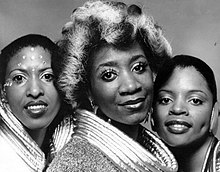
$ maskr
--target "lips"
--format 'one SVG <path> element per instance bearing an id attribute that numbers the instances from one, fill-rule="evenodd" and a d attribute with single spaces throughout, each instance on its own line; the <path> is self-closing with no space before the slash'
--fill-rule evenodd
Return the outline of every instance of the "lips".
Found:
<path id="1" fill-rule="evenodd" d="M 191 124 L 185 121 L 175 120 L 171 120 L 173 121 L 169 121 L 165 123 L 166 128 L 167 126 L 168 131 L 174 134 L 183 134 L 187 132 L 192 126 Z"/>
<path id="2" fill-rule="evenodd" d="M 132 110 L 136 109 L 140 109 L 144 103 L 145 99 L 146 98 L 136 98 L 138 99 L 129 100 L 120 104 L 119 105 L 124 107 L 128 109 L 134 109 Z"/>
<path id="3" fill-rule="evenodd" d="M 27 112 L 31 117 L 36 118 L 40 117 L 41 116 L 46 112 L 48 104 L 43 101 L 39 101 L 35 102 L 36 101 L 33 101 L 29 102 L 29 103 L 24 106 L 26 107 L 24 107 Z"/>

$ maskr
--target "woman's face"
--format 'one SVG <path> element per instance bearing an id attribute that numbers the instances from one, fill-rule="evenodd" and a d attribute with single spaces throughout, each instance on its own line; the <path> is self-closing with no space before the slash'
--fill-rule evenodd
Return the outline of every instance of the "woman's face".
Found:
<path id="1" fill-rule="evenodd" d="M 11 58 L 8 64 L 6 71 L 6 76 L 5 78 L 7 87 L 5 87 L 7 99 L 11 109 L 14 114 L 24 126 L 31 130 L 45 128 L 50 124 L 57 114 L 60 107 L 60 100 L 59 95 L 54 85 L 53 80 L 54 79 L 53 72 L 51 66 L 51 55 L 48 51 L 38 45 L 37 47 L 27 47 L 23 48 L 16 54 Z"/>
<path id="2" fill-rule="evenodd" d="M 102 48 L 94 54 L 94 59 L 91 71 L 91 94 L 95 102 L 105 115 L 112 119 L 121 123 L 132 125 L 138 124 L 143 121 L 146 117 L 148 111 L 152 104 L 153 88 L 152 72 L 150 68 L 149 63 L 142 49 L 138 43 L 135 43 L 132 47 L 124 51 L 115 49 L 111 46 Z"/>
<path id="3" fill-rule="evenodd" d="M 154 108 L 154 112 L 153 116 L 154 118 L 155 128 L 160 137 L 169 145 L 175 147 L 187 146 L 192 144 L 200 140 L 208 135 L 210 118 L 212 112 L 213 98 L 209 88 L 205 79 L 194 67 L 187 67 L 185 68 L 176 68 L 171 76 L 164 86 L 161 87 L 157 93 L 156 104 Z"/>

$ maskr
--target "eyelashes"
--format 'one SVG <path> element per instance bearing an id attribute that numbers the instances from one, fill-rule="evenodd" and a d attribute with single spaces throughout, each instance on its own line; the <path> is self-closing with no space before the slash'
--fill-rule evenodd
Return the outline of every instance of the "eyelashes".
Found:
<path id="1" fill-rule="evenodd" d="M 104 67 L 104 68 L 100 73 L 100 77 L 103 81 L 110 82 L 117 78 L 119 76 L 120 72 L 118 68 L 116 67 Z M 136 63 L 132 66 L 130 70 L 134 73 L 139 74 L 140 74 L 144 73 L 147 69 L 148 65 L 149 66 L 147 62 L 138 62 Z"/>
<path id="2" fill-rule="evenodd" d="M 19 85 L 23 85 L 30 80 L 30 76 L 26 75 L 28 74 L 22 73 L 17 73 L 19 74 L 15 74 L 6 80 L 5 86 L 12 86 L 12 84 Z M 52 72 L 48 71 L 44 72 L 42 72 L 38 77 L 38 78 L 41 82 L 46 83 L 53 82 L 55 78 L 54 74 Z"/>
<path id="3" fill-rule="evenodd" d="M 102 80 L 109 82 L 113 80 L 118 76 L 118 72 L 115 70 L 111 68 L 106 70 L 105 70 L 101 72 L 101 76 L 100 74 Z"/>

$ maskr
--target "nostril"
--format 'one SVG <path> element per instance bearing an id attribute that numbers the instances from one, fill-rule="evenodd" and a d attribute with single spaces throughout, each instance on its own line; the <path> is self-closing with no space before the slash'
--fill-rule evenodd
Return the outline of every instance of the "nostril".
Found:
<path id="1" fill-rule="evenodd" d="M 37 85 L 33 85 L 35 86 L 30 86 L 32 87 L 28 88 L 26 93 L 28 97 L 34 97 L 34 98 L 44 95 L 44 91 L 42 87 L 41 89 L 41 86 Z"/>
<path id="2" fill-rule="evenodd" d="M 121 93 L 119 94 L 123 96 L 127 95 L 131 95 L 139 92 L 143 89 L 140 87 L 130 90 L 122 91 L 118 93 Z"/>
<path id="3" fill-rule="evenodd" d="M 169 113 L 169 115 L 187 115 L 189 113 L 185 110 L 180 110 L 182 111 L 178 110 L 170 110 Z"/>

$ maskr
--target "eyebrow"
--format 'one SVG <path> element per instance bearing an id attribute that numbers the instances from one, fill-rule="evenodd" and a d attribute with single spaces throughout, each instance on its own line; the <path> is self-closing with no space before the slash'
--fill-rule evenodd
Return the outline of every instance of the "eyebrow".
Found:
<path id="1" fill-rule="evenodd" d="M 207 96 L 209 96 L 203 91 L 199 90 L 195 89 L 196 90 L 191 90 L 186 93 L 201 93 Z M 167 93 L 171 94 L 174 92 L 170 90 L 161 89 L 163 90 L 159 90 L 157 93 L 163 92 L 167 92 Z"/>
<path id="2" fill-rule="evenodd" d="M 114 61 L 110 61 L 105 63 L 100 64 L 96 70 L 97 72 L 100 68 L 104 67 L 108 66 L 106 67 L 113 66 L 118 66 L 118 63 Z M 140 58 L 143 58 L 147 60 L 147 58 L 143 55 L 135 55 L 133 56 L 132 56 L 130 61 L 131 63 Z"/>
<path id="3" fill-rule="evenodd" d="M 28 71 L 26 69 L 16 68 L 14 69 L 13 70 L 9 72 L 8 77 L 12 72 L 16 71 L 19 71 L 25 73 Z M 44 70 L 52 69 L 52 67 L 46 67 L 41 69 L 40 68 L 39 72 L 46 71 Z"/>

